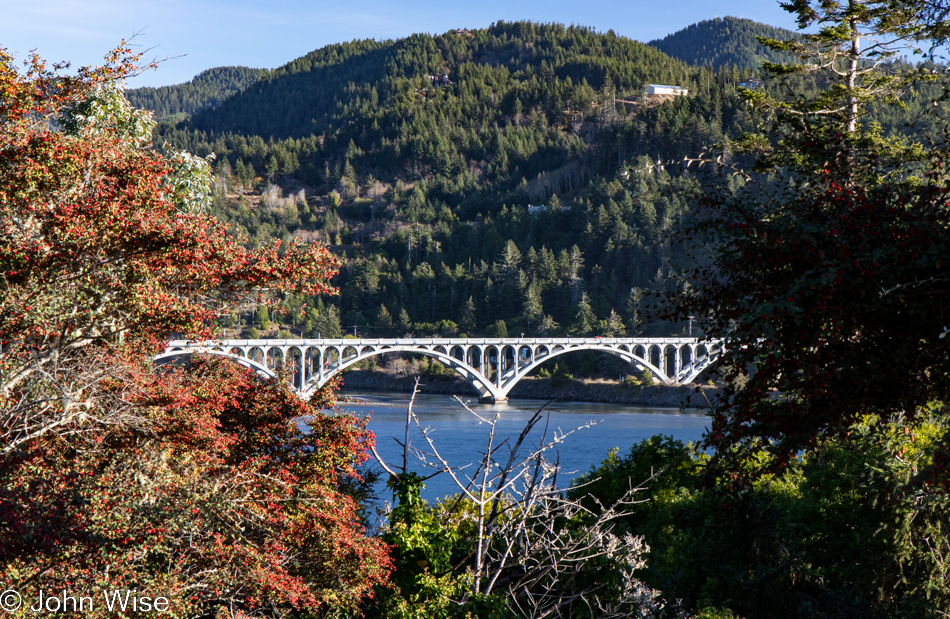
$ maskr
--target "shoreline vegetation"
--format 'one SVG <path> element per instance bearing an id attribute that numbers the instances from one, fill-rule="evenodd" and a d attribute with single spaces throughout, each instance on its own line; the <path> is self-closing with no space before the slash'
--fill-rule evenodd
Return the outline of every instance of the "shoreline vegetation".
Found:
<path id="1" fill-rule="evenodd" d="M 508 397 L 516 399 L 557 400 L 610 403 L 678 408 L 702 408 L 707 405 L 703 395 L 712 400 L 717 390 L 714 386 L 682 385 L 669 386 L 660 384 L 636 386 L 609 379 L 558 379 L 526 377 L 513 388 Z M 386 371 L 354 370 L 342 374 L 341 396 L 355 390 L 389 391 L 412 394 L 415 383 L 415 375 L 398 376 Z M 423 376 L 419 384 L 419 393 L 442 394 L 477 397 L 477 391 L 461 377 L 449 376 Z"/>

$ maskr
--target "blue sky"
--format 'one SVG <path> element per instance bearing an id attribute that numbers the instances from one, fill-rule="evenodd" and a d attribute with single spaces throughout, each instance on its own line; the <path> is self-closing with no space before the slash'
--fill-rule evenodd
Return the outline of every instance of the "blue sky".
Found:
<path id="1" fill-rule="evenodd" d="M 142 49 L 149 49 L 148 58 L 169 58 L 161 67 L 133 79 L 128 86 L 157 86 L 185 82 L 206 68 L 229 65 L 273 68 L 327 44 L 364 38 L 389 39 L 421 32 L 437 34 L 459 27 L 480 28 L 499 20 L 526 20 L 585 25 L 645 42 L 669 34 L 700 20 L 730 15 L 794 29 L 793 19 L 773 0 L 545 0 L 476 0 L 467 2 L 380 0 L 120 0 L 0 0 L 0 45 L 20 59 L 33 49 L 50 61 L 68 60 L 75 66 L 100 63 L 104 54 L 121 40 L 139 32 L 134 42 Z"/>

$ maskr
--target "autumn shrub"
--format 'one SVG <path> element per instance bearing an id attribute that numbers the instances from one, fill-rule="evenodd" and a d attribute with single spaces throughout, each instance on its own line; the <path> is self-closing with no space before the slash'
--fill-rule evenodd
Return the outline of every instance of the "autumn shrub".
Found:
<path id="1" fill-rule="evenodd" d="M 10 56 L 0 49 L 0 522 L 0 588 L 17 590 L 28 601 L 40 590 L 96 596 L 103 590 L 130 590 L 168 599 L 173 616 L 209 616 L 221 609 L 239 615 L 352 610 L 389 572 L 385 545 L 364 533 L 355 501 L 346 494 L 371 435 L 353 418 L 320 412 L 332 403 L 332 392 L 325 389 L 304 403 L 282 382 L 262 381 L 252 373 L 221 360 L 201 359 L 155 371 L 150 362 L 171 335 L 198 339 L 213 336 L 212 325 L 237 303 L 273 304 L 280 293 L 313 294 L 333 292 L 327 283 L 339 263 L 322 246 L 295 244 L 248 249 L 207 214 L 210 179 L 209 161 L 169 149 L 162 153 L 152 147 L 153 119 L 124 100 L 118 82 L 136 70 L 137 57 L 120 47 L 102 68 L 83 68 L 70 76 L 32 56 L 21 73 Z M 110 615 L 101 602 L 91 614 Z M 309 434 L 297 425 L 307 417 Z"/>
<path id="2" fill-rule="evenodd" d="M 363 444 L 372 437 L 353 417 L 323 413 L 324 397 L 305 403 L 288 387 L 266 382 L 242 367 L 217 358 L 195 359 L 188 365 L 154 374 L 149 366 L 115 357 L 111 378 L 99 397 L 114 397 L 131 402 L 139 423 L 120 425 L 63 449 L 54 435 L 33 441 L 2 462 L 2 509 L 9 525 L 0 535 L 3 580 L 29 599 L 40 591 L 67 589 L 79 593 L 114 589 L 133 589 L 167 597 L 178 616 L 201 614 L 221 605 L 255 615 L 265 605 L 300 609 L 350 608 L 376 584 L 384 582 L 389 560 L 382 542 L 365 536 L 356 503 L 339 489 L 365 457 Z M 307 419 L 307 433 L 298 428 L 299 419 Z"/>

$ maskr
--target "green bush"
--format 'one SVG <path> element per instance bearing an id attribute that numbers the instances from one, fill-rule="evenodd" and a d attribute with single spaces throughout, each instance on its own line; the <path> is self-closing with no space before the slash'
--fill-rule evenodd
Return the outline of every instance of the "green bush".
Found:
<path id="1" fill-rule="evenodd" d="M 569 383 L 573 378 L 572 374 L 568 373 L 565 367 L 564 369 L 556 363 L 551 373 L 550 379 L 552 386 L 562 386 Z"/>
<path id="2" fill-rule="evenodd" d="M 639 387 L 641 384 L 638 378 L 632 375 L 622 376 L 622 378 L 620 381 L 620 387 L 625 388 Z"/>
<path id="3" fill-rule="evenodd" d="M 474 547 L 474 538 L 471 534 L 471 519 L 464 517 L 464 503 L 459 510 L 450 497 L 432 507 L 421 498 L 422 478 L 409 472 L 397 483 L 389 482 L 397 496 L 396 506 L 389 515 L 389 525 L 381 537 L 392 549 L 393 570 L 388 588 L 378 588 L 376 598 L 364 607 L 364 617 L 392 619 L 440 619 L 474 617 L 489 619 L 509 619 L 514 617 L 507 609 L 504 599 L 498 596 L 470 596 L 465 604 L 458 603 L 472 588 L 472 578 L 464 567 Z"/>
<path id="4" fill-rule="evenodd" d="M 650 370 L 645 367 L 638 378 L 639 384 L 646 386 L 651 386 L 655 384 L 655 380 L 654 376 Z"/>
<path id="5" fill-rule="evenodd" d="M 423 372 L 424 376 L 431 378 L 437 378 L 442 377 L 447 374 L 446 367 L 439 361 L 434 359 L 429 361 Z"/>
<path id="6" fill-rule="evenodd" d="M 486 336 L 490 338 L 509 338 L 507 326 L 504 320 L 498 320 L 486 329 Z"/>
<path id="7" fill-rule="evenodd" d="M 847 436 L 828 439 L 801 454 L 778 475 L 758 475 L 749 485 L 735 484 L 735 478 L 712 480 L 703 474 L 709 457 L 669 437 L 653 437 L 635 445 L 625 457 L 612 450 L 605 461 L 575 483 L 587 485 L 569 490 L 570 496 L 592 495 L 587 500 L 592 511 L 612 502 L 628 488 L 656 475 L 643 492 L 644 501 L 629 508 L 621 523 L 631 532 L 643 535 L 652 549 L 642 579 L 671 599 L 681 599 L 688 612 L 710 617 L 780 618 L 817 617 L 937 617 L 941 609 L 950 608 L 950 498 L 939 485 L 946 477 L 933 474 L 935 461 L 943 462 L 944 429 L 931 422 L 905 424 L 896 420 L 888 424 L 870 416 L 854 426 Z M 758 470 L 771 457 L 764 451 L 745 455 L 750 470 Z"/>

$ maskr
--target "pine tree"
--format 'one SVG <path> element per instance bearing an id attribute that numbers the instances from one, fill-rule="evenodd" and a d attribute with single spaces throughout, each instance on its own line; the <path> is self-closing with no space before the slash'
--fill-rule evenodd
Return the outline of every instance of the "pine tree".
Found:
<path id="1" fill-rule="evenodd" d="M 567 255 L 567 261 L 568 271 L 567 278 L 571 293 L 571 303 L 579 303 L 582 292 L 584 281 L 581 275 L 584 264 L 584 258 L 579 246 L 573 245 Z"/>
<path id="2" fill-rule="evenodd" d="M 619 314 L 614 310 L 612 308 L 606 322 L 606 330 L 605 335 L 608 337 L 617 337 L 621 336 L 625 333 L 626 329 Z"/>
<path id="3" fill-rule="evenodd" d="M 583 292 L 577 305 L 575 319 L 571 327 L 571 331 L 573 334 L 585 336 L 590 334 L 597 323 L 597 318 L 590 305 L 587 293 Z"/>
<path id="4" fill-rule="evenodd" d="M 376 325 L 379 327 L 388 331 L 393 328 L 393 320 L 391 314 L 385 305 L 382 303 L 376 317 Z"/>
<path id="5" fill-rule="evenodd" d="M 487 333 L 488 337 L 497 338 L 508 338 L 508 331 L 506 323 L 504 320 L 499 320 L 489 326 Z"/>
<path id="6" fill-rule="evenodd" d="M 263 330 L 267 330 L 270 326 L 270 317 L 268 308 L 266 306 L 260 305 L 256 311 L 254 321 L 256 326 Z"/>
<path id="7" fill-rule="evenodd" d="M 628 296 L 625 307 L 625 311 L 628 318 L 628 335 L 635 336 L 640 334 L 642 325 L 641 314 L 641 304 L 645 291 L 637 287 L 632 287 Z"/>
<path id="8" fill-rule="evenodd" d="M 397 327 L 401 335 L 407 334 L 412 331 L 412 322 L 410 317 L 408 313 L 404 307 L 400 311 L 398 318 Z"/>
<path id="9" fill-rule="evenodd" d="M 342 329 L 339 309 L 334 305 L 329 305 L 325 312 L 320 314 L 316 322 L 315 329 L 319 337 L 326 339 L 337 339 L 342 337 Z"/>
<path id="10" fill-rule="evenodd" d="M 524 294 L 521 318 L 525 325 L 526 332 L 533 328 L 537 328 L 544 316 L 542 301 L 540 293 L 536 281 L 532 281 L 526 288 Z"/>
<path id="11" fill-rule="evenodd" d="M 554 335 L 560 326 L 551 315 L 545 315 L 542 320 L 538 329 L 539 334 L 546 336 Z"/>
<path id="12" fill-rule="evenodd" d="M 471 335 L 475 330 L 477 325 L 475 304 L 472 296 L 469 296 L 463 308 L 459 324 L 461 330 Z"/>
<path id="13" fill-rule="evenodd" d="M 502 284 L 507 284 L 512 281 L 515 274 L 522 259 L 522 255 L 516 244 L 512 240 L 508 240 L 503 249 L 496 265 L 501 276 Z"/>

